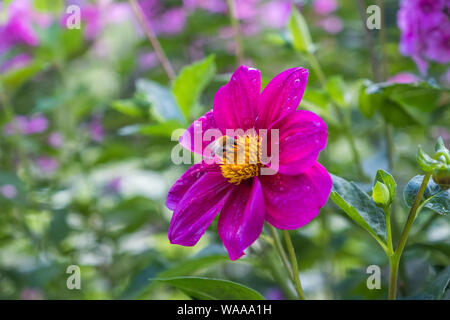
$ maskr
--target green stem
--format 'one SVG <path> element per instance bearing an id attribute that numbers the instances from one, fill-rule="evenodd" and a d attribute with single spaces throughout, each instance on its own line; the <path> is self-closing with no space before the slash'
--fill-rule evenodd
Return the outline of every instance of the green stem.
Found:
<path id="1" fill-rule="evenodd" d="M 299 276 L 299 273 L 297 260 L 295 252 L 288 230 L 283 230 L 283 233 L 286 244 L 290 258 L 293 269 L 293 274 L 295 287 L 300 300 L 306 300 L 301 283 Z"/>
<path id="2" fill-rule="evenodd" d="M 285 268 L 289 275 L 289 278 L 293 281 L 294 281 L 292 269 L 280 239 L 276 228 L 269 224 L 267 224 L 271 233 L 274 242 L 275 248 L 277 251 L 282 261 Z"/>
<path id="3" fill-rule="evenodd" d="M 391 208 L 390 206 L 386 208 L 385 207 L 386 223 L 387 236 L 388 248 L 388 252 L 390 256 L 394 253 L 393 246 L 392 234 L 391 225 Z"/>
<path id="4" fill-rule="evenodd" d="M 236 50 L 236 56 L 238 64 L 240 65 L 244 64 L 244 56 L 243 51 L 242 38 L 240 30 L 240 25 L 239 21 L 236 16 L 236 10 L 234 0 L 227 0 L 227 5 L 229 13 L 230 22 L 232 26 L 235 40 Z"/>
<path id="5" fill-rule="evenodd" d="M 389 293 L 389 299 L 392 300 L 396 299 L 397 281 L 398 269 L 401 257 L 404 249 L 412 226 L 421 208 L 421 202 L 425 191 L 431 176 L 431 173 L 426 173 L 420 186 L 416 196 L 413 204 L 410 210 L 406 223 L 402 233 L 397 247 L 394 253 L 390 258 L 390 270 Z"/>
<path id="6" fill-rule="evenodd" d="M 172 66 L 165 53 L 157 38 L 156 34 L 148 22 L 144 15 L 140 6 L 136 0 L 129 0 L 132 9 L 136 17 L 153 48 L 157 57 L 166 73 L 171 83 L 175 78 L 175 73 Z"/>
<path id="7" fill-rule="evenodd" d="M 390 276 L 389 277 L 389 292 L 388 294 L 389 300 L 395 300 L 396 298 L 397 283 L 399 264 L 399 260 L 396 255 L 392 255 L 394 256 L 389 257 Z"/>

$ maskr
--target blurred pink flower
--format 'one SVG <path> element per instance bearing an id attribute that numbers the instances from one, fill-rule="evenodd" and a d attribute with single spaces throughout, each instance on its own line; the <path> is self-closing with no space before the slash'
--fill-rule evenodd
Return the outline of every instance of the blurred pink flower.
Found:
<path id="1" fill-rule="evenodd" d="M 156 55 L 155 52 L 151 51 L 152 52 L 144 52 L 139 54 L 138 57 L 138 62 L 139 70 L 144 71 L 150 70 L 151 69 L 158 65 L 158 60 Z"/>
<path id="2" fill-rule="evenodd" d="M 98 36 L 102 29 L 101 18 L 101 12 L 98 6 L 82 0 L 70 0 L 67 2 L 67 6 L 72 5 L 76 5 L 80 7 L 81 18 L 83 34 L 86 39 L 91 40 L 95 39 Z M 68 19 L 72 14 L 65 13 L 62 17 L 60 21 L 60 25 L 65 28 L 67 27 Z"/>
<path id="3" fill-rule="evenodd" d="M 177 7 L 165 8 L 162 1 L 156 0 L 140 0 L 139 3 L 144 14 L 148 20 L 150 24 L 154 29 L 157 34 L 164 34 L 171 35 L 176 34 L 182 31 L 186 23 L 187 17 L 186 9 L 183 7 Z"/>
<path id="4" fill-rule="evenodd" d="M 20 294 L 21 299 L 24 300 L 43 300 L 44 298 L 43 291 L 37 288 L 24 288 Z"/>
<path id="5" fill-rule="evenodd" d="M 17 0 L 8 5 L 6 22 L 2 25 L 0 25 L 0 52 L 8 50 L 11 46 L 20 45 L 37 46 L 39 43 L 39 39 L 37 34 L 33 27 L 33 23 L 35 22 L 35 15 L 32 6 L 31 1 L 27 0 Z"/>
<path id="6" fill-rule="evenodd" d="M 15 186 L 10 184 L 7 184 L 0 187 L 0 192 L 4 197 L 8 199 L 12 199 L 16 197 L 18 192 Z"/>
<path id="7" fill-rule="evenodd" d="M 55 158 L 46 156 L 42 156 L 36 159 L 36 164 L 38 168 L 42 173 L 50 175 L 54 173 L 59 167 L 60 165 L 58 161 Z"/>
<path id="8" fill-rule="evenodd" d="M 52 132 L 48 137 L 48 141 L 49 145 L 55 148 L 58 148 L 62 146 L 64 142 L 64 139 L 60 132 Z"/>
<path id="9" fill-rule="evenodd" d="M 319 23 L 319 25 L 327 32 L 331 34 L 335 34 L 340 32 L 343 28 L 343 23 L 341 19 L 334 15 L 323 18 Z"/>
<path id="10" fill-rule="evenodd" d="M 41 115 L 37 115 L 29 119 L 29 120 L 26 127 L 25 134 L 32 134 L 41 133 L 45 131 L 48 127 L 48 121 L 46 117 Z"/>
<path id="11" fill-rule="evenodd" d="M 333 12 L 337 9 L 338 5 L 336 0 L 314 0 L 313 5 L 314 11 L 318 14 L 323 15 L 327 15 Z"/>
<path id="12" fill-rule="evenodd" d="M 3 73 L 16 69 L 24 68 L 25 67 L 31 62 L 32 58 L 29 54 L 23 53 L 21 53 L 4 62 L 0 67 L 0 74 Z"/>
<path id="13" fill-rule="evenodd" d="M 442 127 L 433 127 L 432 130 L 432 135 L 434 139 L 438 139 L 440 136 L 444 140 L 444 144 L 446 145 L 450 144 L 450 132 L 448 128 Z"/>
<path id="14" fill-rule="evenodd" d="M 95 115 L 92 119 L 89 125 L 89 130 L 92 141 L 99 142 L 103 141 L 104 137 L 104 130 L 101 116 L 97 115 Z"/>
<path id="15" fill-rule="evenodd" d="M 27 124 L 28 126 L 28 121 L 27 117 L 23 116 L 15 116 L 13 120 L 5 125 L 3 131 L 6 136 L 8 136 L 16 134 L 23 134 L 26 132 Z"/>
<path id="16" fill-rule="evenodd" d="M 395 75 L 387 80 L 388 83 L 401 83 L 399 84 L 406 83 L 411 83 L 420 81 L 420 78 L 415 75 L 411 73 L 403 72 L 405 73 L 399 73 L 396 75 Z"/>
<path id="17" fill-rule="evenodd" d="M 402 0 L 401 7 L 397 15 L 397 23 L 401 31 L 400 51 L 403 55 L 411 57 L 416 63 L 421 73 L 427 74 L 429 60 L 441 63 L 450 63 L 450 19 L 448 12 L 450 9 L 450 2 L 447 0 Z"/>
<path id="18" fill-rule="evenodd" d="M 46 117 L 41 115 L 35 115 L 29 119 L 25 116 L 17 116 L 9 123 L 5 125 L 4 130 L 4 134 L 8 136 L 15 134 L 23 134 L 27 135 L 41 133 L 45 131 L 48 127 L 48 121 Z"/>
<path id="19" fill-rule="evenodd" d="M 280 29 L 285 27 L 288 21 L 291 11 L 292 4 L 291 1 L 272 1 L 263 5 L 260 9 L 260 15 L 261 23 L 269 28 Z"/>
<path id="20" fill-rule="evenodd" d="M 212 13 L 223 13 L 227 11 L 227 6 L 226 1 L 222 0 L 183 0 L 183 3 L 185 7 L 189 10 L 202 9 L 208 11 Z"/>
<path id="21" fill-rule="evenodd" d="M 119 193 L 121 188 L 122 182 L 122 178 L 120 177 L 114 177 L 107 185 L 107 191 L 110 192 L 115 193 Z"/>
<path id="22" fill-rule="evenodd" d="M 269 289 L 266 293 L 265 296 L 267 300 L 285 300 L 284 294 L 283 293 L 280 289 L 276 288 L 271 288 L 273 289 Z"/>

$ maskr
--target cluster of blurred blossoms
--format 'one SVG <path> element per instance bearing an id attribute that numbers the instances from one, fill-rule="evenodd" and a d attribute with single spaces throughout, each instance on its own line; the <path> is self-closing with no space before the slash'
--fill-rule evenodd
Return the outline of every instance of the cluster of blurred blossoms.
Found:
<path id="1" fill-rule="evenodd" d="M 403 55 L 411 56 L 416 63 L 421 73 L 426 75 L 429 65 L 429 61 L 433 61 L 444 64 L 450 62 L 450 0 L 402 0 L 401 7 L 398 13 L 398 25 L 402 33 L 401 37 L 400 50 Z"/>
<path id="2" fill-rule="evenodd" d="M 7 13 L 0 18 L 0 72 L 5 72 L 14 68 L 20 68 L 27 65 L 32 60 L 31 49 L 39 45 L 40 41 L 37 30 L 47 28 L 57 21 L 61 27 L 65 27 L 71 14 L 66 12 L 59 15 L 37 12 L 33 7 L 33 0 L 17 0 L 10 3 L 7 8 Z M 182 33 L 186 26 L 188 17 L 196 11 L 206 11 L 214 15 L 223 16 L 228 15 L 227 0 L 183 0 L 178 6 L 169 5 L 160 0 L 138 0 L 140 5 L 147 20 L 158 36 L 172 36 Z M 256 0 L 241 0 L 235 2 L 236 17 L 241 21 L 241 30 L 244 36 L 252 36 L 266 29 L 281 29 L 285 27 L 290 15 L 293 0 L 276 0 L 272 1 Z M 112 0 L 99 0 L 94 3 L 84 0 L 67 0 L 66 7 L 76 4 L 80 9 L 84 36 L 86 40 L 94 42 L 105 28 L 109 25 L 130 21 L 135 25 L 136 33 L 144 36 L 139 27 L 128 2 L 116 2 Z M 334 34 L 340 32 L 343 26 L 341 19 L 333 14 L 338 8 L 338 0 L 313 0 L 313 9 L 318 18 L 317 25 L 329 33 Z M 218 32 L 218 36 L 225 44 L 228 51 L 232 53 L 234 49 L 233 32 L 231 26 L 223 26 Z M 141 53 L 138 60 L 141 69 L 146 70 L 157 65 L 157 59 L 155 53 L 151 51 Z M 193 39 L 191 51 L 202 51 L 200 47 L 205 43 L 205 39 Z M 100 44 L 97 51 L 102 51 Z M 302 6 L 300 1 L 297 7 Z M 201 58 L 201 52 L 197 58 Z"/>
<path id="3" fill-rule="evenodd" d="M 31 1 L 27 0 L 17 0 L 10 3 L 6 15 L 0 16 L 0 72 L 3 73 L 10 69 L 24 66 L 32 59 L 28 52 L 30 48 L 35 47 L 39 45 L 39 39 L 38 34 L 35 29 L 35 26 L 40 27 L 48 27 L 50 23 L 49 16 L 38 13 L 33 10 Z M 0 4 L 0 12 L 3 12 L 4 4 Z M 19 47 L 22 48 L 21 52 L 13 51 Z"/>

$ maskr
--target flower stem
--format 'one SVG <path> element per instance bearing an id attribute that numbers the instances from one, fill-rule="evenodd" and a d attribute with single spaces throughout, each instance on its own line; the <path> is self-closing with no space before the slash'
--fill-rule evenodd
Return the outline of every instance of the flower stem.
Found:
<path id="1" fill-rule="evenodd" d="M 386 224 L 387 237 L 388 247 L 388 252 L 390 256 L 394 253 L 393 246 L 392 234 L 391 225 L 391 206 L 385 208 Z"/>
<path id="2" fill-rule="evenodd" d="M 136 0 L 128 0 L 133 10 L 135 15 L 143 30 L 150 42 L 154 50 L 157 57 L 166 73 L 168 77 L 171 83 L 175 78 L 175 73 L 172 66 L 159 42 L 155 32 L 147 21 L 142 10 L 140 6 Z"/>
<path id="3" fill-rule="evenodd" d="M 242 38 L 240 30 L 240 25 L 236 15 L 236 9 L 234 0 L 227 0 L 227 4 L 228 8 L 230 21 L 232 26 L 234 35 L 236 50 L 236 58 L 239 65 L 245 64 L 244 63 L 244 59 L 242 42 Z"/>
<path id="4" fill-rule="evenodd" d="M 397 283 L 399 264 L 399 259 L 397 259 L 396 255 L 394 255 L 389 258 L 390 277 L 389 275 L 389 292 L 388 294 L 389 300 L 396 300 Z"/>
<path id="5" fill-rule="evenodd" d="M 390 265 L 389 295 L 389 299 L 392 300 L 396 299 L 397 281 L 398 273 L 398 269 L 401 257 L 407 241 L 413 223 L 417 216 L 421 208 L 421 202 L 425 191 L 431 176 L 431 173 L 426 173 L 421 184 L 417 193 L 413 204 L 411 208 L 404 228 L 402 233 L 397 247 L 393 255 L 389 257 Z"/>
<path id="6" fill-rule="evenodd" d="M 282 244 L 279 237 L 278 232 L 276 228 L 269 224 L 267 224 L 271 233 L 275 246 L 276 249 L 282 261 L 285 268 L 289 275 L 289 278 L 293 281 L 294 281 L 292 269 Z"/>
<path id="7" fill-rule="evenodd" d="M 299 299 L 304 300 L 306 300 L 301 283 L 299 276 L 299 273 L 297 260 L 295 252 L 288 230 L 283 230 L 283 233 L 286 244 L 290 258 L 293 269 L 293 273 L 295 288 L 299 297 Z"/>

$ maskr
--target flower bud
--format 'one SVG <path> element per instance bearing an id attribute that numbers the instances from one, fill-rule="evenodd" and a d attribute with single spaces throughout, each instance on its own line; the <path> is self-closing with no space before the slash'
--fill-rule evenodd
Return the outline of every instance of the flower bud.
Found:
<path id="1" fill-rule="evenodd" d="M 439 137 L 435 146 L 435 150 L 436 154 L 435 153 L 435 158 L 441 158 L 443 162 L 445 162 L 448 164 L 450 164 L 450 152 L 445 146 L 442 137 Z"/>
<path id="2" fill-rule="evenodd" d="M 433 172 L 432 177 L 435 183 L 439 185 L 440 186 L 442 190 L 446 190 L 450 188 L 450 167 L 448 164 L 447 166 L 435 169 Z"/>
<path id="3" fill-rule="evenodd" d="M 379 181 L 377 181 L 373 189 L 372 196 L 372 198 L 375 203 L 378 207 L 388 207 L 391 203 L 391 199 L 389 190 L 385 184 Z"/>
<path id="4" fill-rule="evenodd" d="M 426 172 L 431 172 L 438 164 L 439 166 L 439 161 L 436 160 L 432 158 L 422 150 L 422 149 L 419 145 L 418 152 L 416 158 L 419 165 L 422 170 Z"/>

